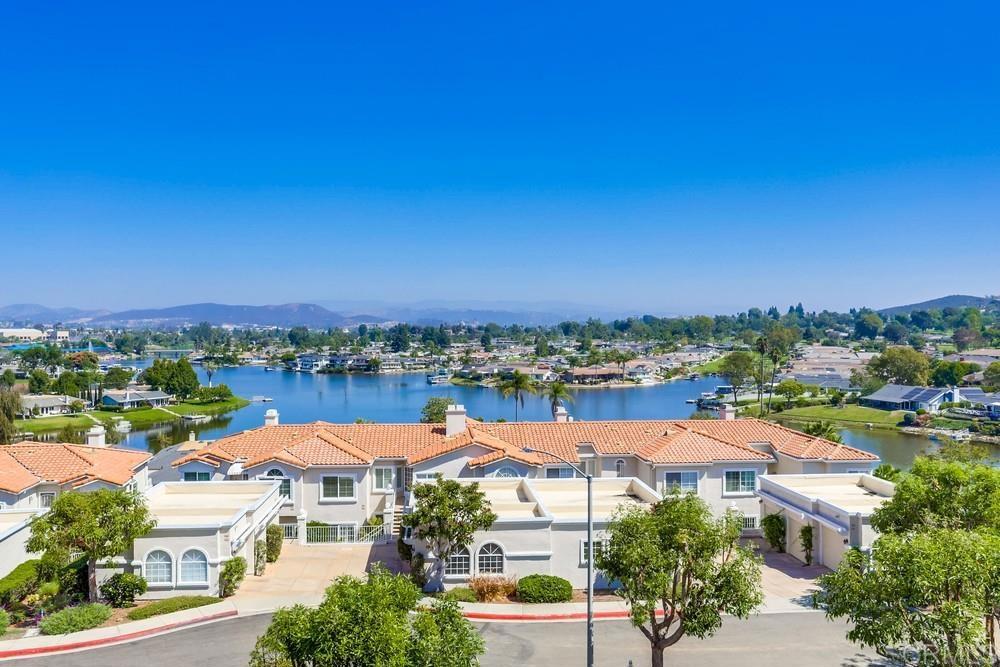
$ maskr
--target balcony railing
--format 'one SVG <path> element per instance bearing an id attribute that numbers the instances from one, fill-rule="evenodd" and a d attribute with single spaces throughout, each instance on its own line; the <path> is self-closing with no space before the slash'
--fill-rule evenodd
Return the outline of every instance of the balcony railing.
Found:
<path id="1" fill-rule="evenodd" d="M 756 530 L 758 527 L 758 516 L 754 515 L 742 515 L 742 526 L 743 530 Z"/>
<path id="2" fill-rule="evenodd" d="M 279 524 L 282 526 L 284 539 L 293 540 L 298 539 L 298 524 Z"/>

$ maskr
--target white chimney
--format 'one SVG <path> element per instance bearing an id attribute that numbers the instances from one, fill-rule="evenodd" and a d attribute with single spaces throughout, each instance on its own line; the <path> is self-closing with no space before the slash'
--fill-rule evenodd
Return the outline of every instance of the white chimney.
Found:
<path id="1" fill-rule="evenodd" d="M 86 444 L 89 446 L 98 447 L 102 447 L 106 446 L 106 433 L 105 428 L 101 425 L 93 425 L 86 433 Z"/>
<path id="2" fill-rule="evenodd" d="M 729 404 L 724 404 L 720 409 L 720 419 L 725 420 L 735 420 L 737 412 L 735 407 Z"/>
<path id="3" fill-rule="evenodd" d="M 264 426 L 274 426 L 279 424 L 279 414 L 277 410 L 272 408 L 267 410 L 264 417 Z"/>
<path id="4" fill-rule="evenodd" d="M 464 405 L 458 405 L 452 404 L 447 407 L 446 412 L 446 437 L 451 437 L 463 432 L 466 430 L 466 411 Z"/>
<path id="5" fill-rule="evenodd" d="M 958 386 L 954 386 L 952 389 L 952 402 L 956 403 L 960 403 L 963 399 L 961 397 L 960 390 Z"/>
<path id="6" fill-rule="evenodd" d="M 188 441 L 191 442 L 195 442 L 196 440 L 196 434 L 194 431 L 190 431 L 188 437 Z"/>
<path id="7" fill-rule="evenodd" d="M 561 405 L 558 405 L 553 412 L 553 415 L 556 422 L 561 423 L 569 422 L 570 418 L 569 414 L 565 407 Z"/>

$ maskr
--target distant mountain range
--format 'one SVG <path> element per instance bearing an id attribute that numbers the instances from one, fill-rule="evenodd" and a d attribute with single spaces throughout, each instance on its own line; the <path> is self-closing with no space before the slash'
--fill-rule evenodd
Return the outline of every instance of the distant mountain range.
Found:
<path id="1" fill-rule="evenodd" d="M 898 314 L 907 314 L 916 310 L 942 310 L 946 308 L 964 308 L 973 307 L 977 308 L 1000 307 L 1000 297 L 992 296 L 982 297 L 966 295 L 951 295 L 917 303 L 886 308 L 878 311 L 881 315 L 892 316 Z"/>
<path id="2" fill-rule="evenodd" d="M 12 304 L 0 307 L 0 320 L 25 323 L 32 322 L 44 322 L 48 323 L 72 321 L 104 315 L 111 311 L 105 310 L 89 310 L 69 307 L 59 308 L 51 308 L 38 304 Z"/>
<path id="3" fill-rule="evenodd" d="M 348 317 L 315 304 L 297 303 L 258 306 L 246 305 L 231 305 L 211 303 L 201 303 L 154 309 L 138 309 L 106 314 L 89 320 L 93 324 L 135 326 L 177 326 L 207 322 L 216 325 L 226 324 L 289 327 L 302 326 L 317 328 L 352 326 L 365 322 L 372 323 L 382 321 L 378 317 L 359 315 Z"/>
<path id="4" fill-rule="evenodd" d="M 398 321 L 422 325 L 466 323 L 510 325 L 515 324 L 541 326 L 553 325 L 567 320 L 582 321 L 594 317 L 604 320 L 624 318 L 639 313 L 590 305 L 556 301 L 525 302 L 521 301 L 464 301 L 429 300 L 407 303 L 397 303 L 368 300 L 316 300 L 318 304 L 344 314 L 365 313 L 383 317 L 386 321 Z"/>

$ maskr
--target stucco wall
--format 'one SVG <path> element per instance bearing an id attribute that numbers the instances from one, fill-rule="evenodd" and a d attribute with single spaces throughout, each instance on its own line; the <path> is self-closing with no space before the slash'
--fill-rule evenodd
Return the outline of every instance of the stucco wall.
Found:
<path id="1" fill-rule="evenodd" d="M 11 527 L 0 542 L 0 577 L 5 576 L 23 562 L 40 555 L 29 554 L 24 547 L 30 535 L 30 529 L 27 523 L 35 513 L 23 512 L 9 512 L 4 513 L 16 515 L 25 522 L 23 525 Z"/>

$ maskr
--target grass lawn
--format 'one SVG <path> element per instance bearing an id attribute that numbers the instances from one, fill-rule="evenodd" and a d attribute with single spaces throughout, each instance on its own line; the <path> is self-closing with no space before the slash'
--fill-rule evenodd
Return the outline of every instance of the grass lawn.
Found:
<path id="1" fill-rule="evenodd" d="M 769 417 L 782 421 L 786 420 L 799 422 L 818 421 L 827 421 L 849 425 L 870 424 L 883 427 L 894 427 L 903 419 L 904 411 L 887 411 L 856 405 L 847 405 L 840 407 L 822 405 L 790 409 L 777 413 L 772 413 Z"/>
<path id="2" fill-rule="evenodd" d="M 153 408 L 142 408 L 125 412 L 95 411 L 88 413 L 106 425 L 110 425 L 119 417 L 130 422 L 134 429 L 142 429 L 160 423 L 178 420 L 175 416 L 164 410 Z M 94 422 L 86 416 L 79 415 L 16 420 L 16 426 L 21 430 L 34 433 L 57 431 L 69 426 L 82 431 L 90 428 Z M 182 415 L 193 414 L 219 414 L 233 411 L 247 406 L 250 402 L 242 398 L 234 397 L 225 401 L 206 403 L 194 401 L 183 401 L 167 407 L 169 411 Z"/>
<path id="3" fill-rule="evenodd" d="M 720 369 L 722 362 L 726 355 L 724 355 L 716 359 L 701 365 L 691 367 L 686 369 L 687 373 L 697 372 L 698 373 L 705 374 L 718 373 Z"/>

